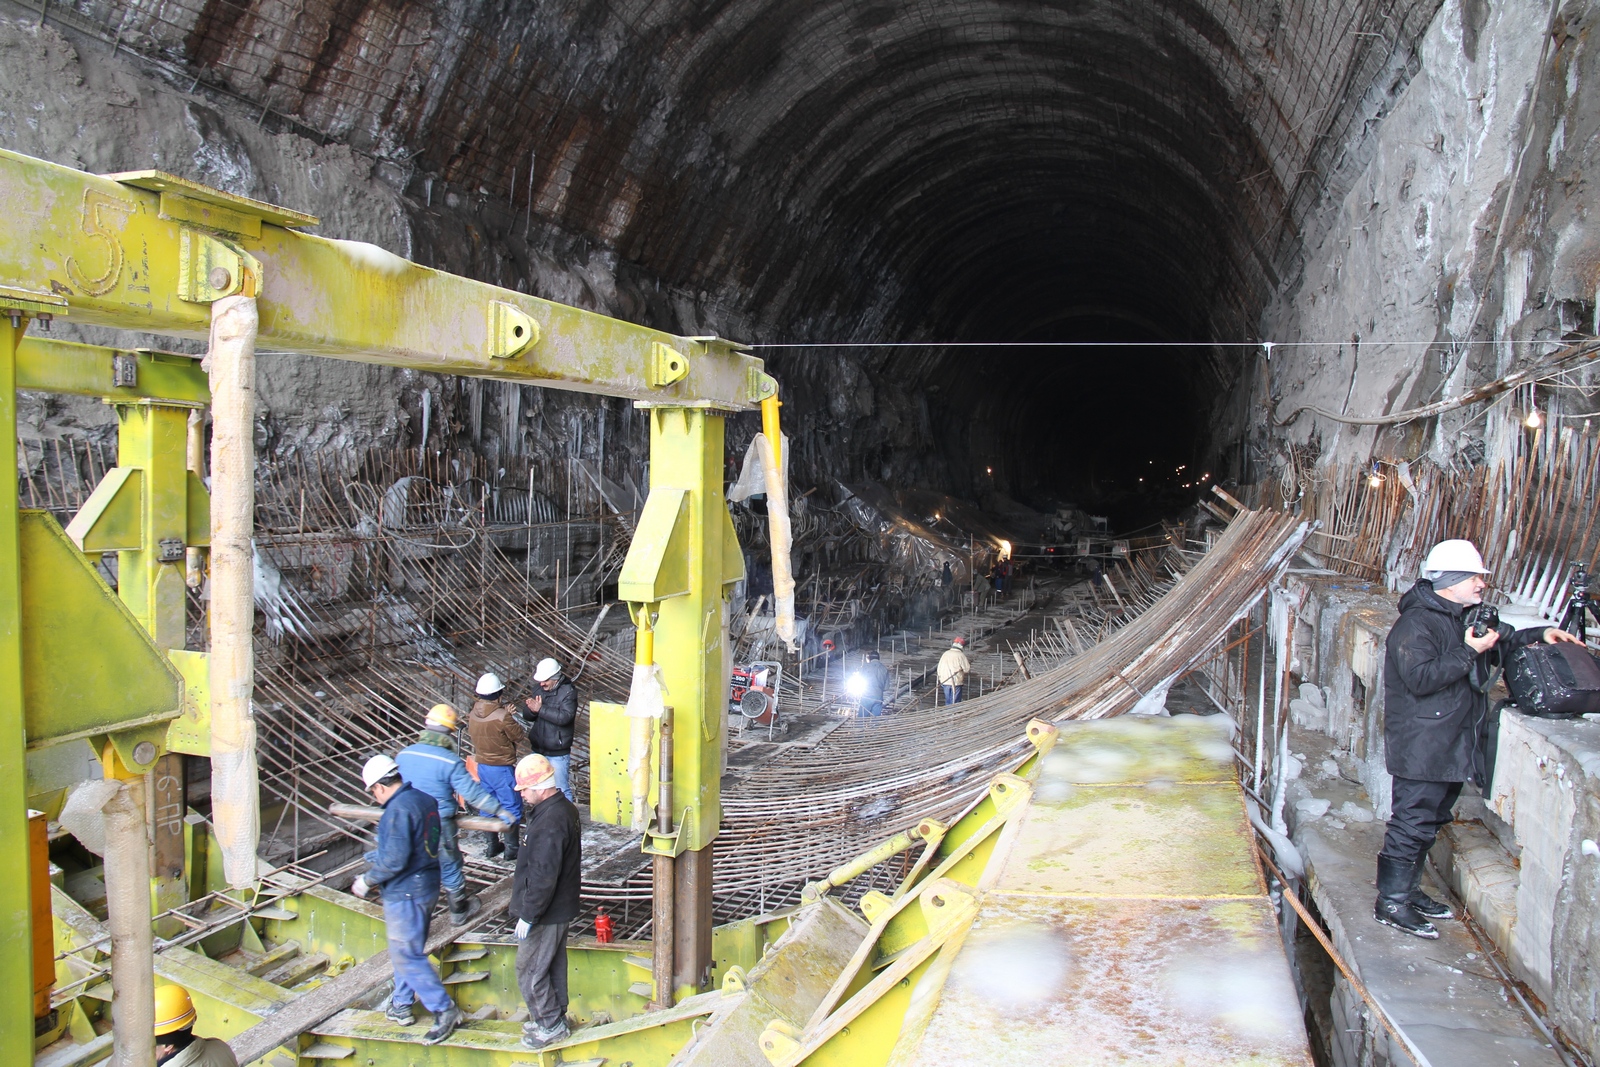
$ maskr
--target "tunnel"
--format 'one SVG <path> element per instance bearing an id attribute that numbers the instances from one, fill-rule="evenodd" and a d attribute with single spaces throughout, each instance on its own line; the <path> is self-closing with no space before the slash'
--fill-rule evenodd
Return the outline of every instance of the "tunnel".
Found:
<path id="1" fill-rule="evenodd" d="M 691 325 L 756 344 L 846 346 L 763 350 L 809 411 L 827 411 L 830 393 L 864 373 L 878 392 L 902 394 L 928 432 L 910 440 L 882 410 L 852 412 L 855 430 L 801 450 L 821 467 L 975 497 L 992 491 L 1047 507 L 1063 500 L 1112 511 L 1124 525 L 1171 513 L 1237 442 L 1240 419 L 1227 408 L 1265 304 L 1299 253 L 1308 209 L 1327 193 L 1342 136 L 1404 83 L 1434 4 L 1341 5 L 1063 2 L 897 3 L 505 4 L 471 10 L 356 1 L 288 8 L 206 0 L 182 40 L 206 80 L 240 91 L 299 123 L 404 163 L 407 195 L 430 208 L 446 197 L 475 204 L 483 233 L 470 252 L 476 271 L 522 285 L 542 246 L 582 255 L 598 249 L 638 284 L 610 309 L 658 325 Z M 417 230 L 423 252 L 448 261 L 449 223 L 420 212 Z"/>
<path id="2" fill-rule="evenodd" d="M 1590 0 L 0 0 L 0 447 L 0 681 L 13 728 L 0 732 L 0 835 L 19 859 L 0 896 L 35 936 L 0 967 L 0 1061 L 47 1064 L 368 1062 L 706 1064 L 1120 1062 L 1575 1064 L 1600 1052 L 1595 1016 L 1596 690 L 1543 683 L 1594 669 L 1592 573 L 1600 563 L 1600 232 L 1587 170 L 1600 164 L 1600 61 Z M 1401 695 L 1417 612 L 1435 615 L 1443 689 Z M 1427 743 L 1468 760 L 1406 783 Z M 405 832 L 416 882 L 387 878 Z"/>

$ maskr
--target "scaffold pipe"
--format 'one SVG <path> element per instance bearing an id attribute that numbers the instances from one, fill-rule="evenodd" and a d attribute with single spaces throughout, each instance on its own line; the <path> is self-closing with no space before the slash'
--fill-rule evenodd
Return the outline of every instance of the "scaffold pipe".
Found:
<path id="1" fill-rule="evenodd" d="M 213 303 L 208 366 L 212 396 L 210 666 L 212 799 L 215 828 L 223 853 L 225 878 L 236 889 L 256 883 L 260 826 L 255 724 L 253 714 L 253 557 L 255 358 L 258 317 L 255 297 L 226 297 Z"/>

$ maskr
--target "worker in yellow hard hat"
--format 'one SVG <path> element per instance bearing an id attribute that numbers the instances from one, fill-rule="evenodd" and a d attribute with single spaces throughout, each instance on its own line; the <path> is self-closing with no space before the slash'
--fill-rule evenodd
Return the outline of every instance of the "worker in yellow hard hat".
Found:
<path id="1" fill-rule="evenodd" d="M 458 796 L 468 804 L 492 816 L 507 815 L 507 824 L 511 821 L 501 802 L 472 775 L 458 752 L 455 733 L 460 717 L 456 709 L 448 703 L 439 703 L 430 709 L 417 742 L 399 752 L 395 759 L 404 782 L 435 799 L 440 817 L 441 833 L 438 854 L 442 887 L 448 898 L 451 922 L 466 923 L 482 906 L 466 885 L 462 857 L 457 839 Z"/>
<path id="2" fill-rule="evenodd" d="M 166 1067 L 240 1067 L 227 1042 L 214 1038 L 196 1037 L 192 1029 L 198 1017 L 188 991 L 179 985 L 162 985 L 155 990 L 155 1062 Z"/>

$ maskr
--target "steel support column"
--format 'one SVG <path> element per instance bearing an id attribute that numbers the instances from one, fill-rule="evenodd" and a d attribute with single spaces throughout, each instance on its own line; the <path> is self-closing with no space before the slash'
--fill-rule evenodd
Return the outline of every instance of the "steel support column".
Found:
<path id="1" fill-rule="evenodd" d="M 140 548 L 118 553 L 118 594 L 162 650 L 185 647 L 185 553 L 188 531 L 187 435 L 190 408 L 141 401 L 114 404 L 119 420 L 118 465 L 142 470 L 142 494 Z"/>
<path id="2" fill-rule="evenodd" d="M 16 350 L 24 329 L 0 318 L 0 852 L 26 864 L 28 851 L 22 652 L 16 402 Z M 22 1064 L 33 1062 L 32 918 L 29 877 L 13 877 L 0 879 L 0 952 L 10 963 L 0 969 L 0 1062 Z"/>
<path id="3" fill-rule="evenodd" d="M 670 767 L 657 767 L 657 781 L 670 781 L 670 819 L 660 817 L 645 837 L 645 851 L 656 855 L 654 886 L 659 937 L 658 973 L 665 973 L 665 957 L 670 953 L 674 1000 L 704 990 L 711 966 L 711 846 L 720 825 L 720 780 L 724 758 L 727 678 L 726 594 L 730 585 L 743 577 L 743 562 L 723 495 L 724 425 L 721 412 L 705 408 L 657 407 L 651 409 L 651 496 L 619 583 L 619 595 L 654 615 L 654 660 L 660 667 L 671 724 Z M 668 994 L 658 988 L 657 1003 L 667 1003 Z"/>

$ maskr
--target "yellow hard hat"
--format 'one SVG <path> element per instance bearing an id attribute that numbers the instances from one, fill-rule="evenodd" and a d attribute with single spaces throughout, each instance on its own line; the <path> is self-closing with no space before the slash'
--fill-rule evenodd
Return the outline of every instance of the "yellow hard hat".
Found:
<path id="1" fill-rule="evenodd" d="M 458 712 L 453 706 L 447 703 L 442 703 L 432 706 L 426 718 L 426 724 L 440 726 L 448 730 L 456 729 L 458 721 Z"/>
<path id="2" fill-rule="evenodd" d="M 191 1027 L 198 1017 L 189 994 L 182 986 L 169 984 L 160 986 L 155 991 L 154 1035 L 160 1036 Z"/>
<path id="3" fill-rule="evenodd" d="M 531 788 L 547 787 L 554 783 L 554 769 L 547 758 L 539 754 L 530 754 L 525 756 L 515 765 L 514 772 L 515 787 L 519 790 Z"/>

